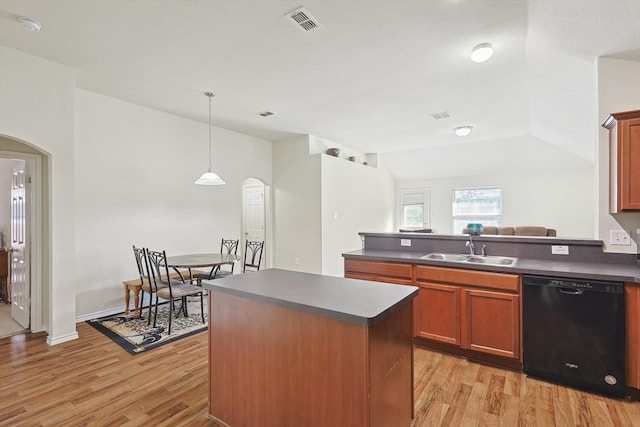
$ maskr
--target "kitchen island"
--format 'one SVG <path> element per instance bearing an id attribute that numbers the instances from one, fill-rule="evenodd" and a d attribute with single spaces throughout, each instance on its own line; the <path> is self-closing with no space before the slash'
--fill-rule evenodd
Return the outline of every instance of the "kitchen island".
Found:
<path id="1" fill-rule="evenodd" d="M 209 291 L 209 413 L 212 419 L 230 426 L 256 425 L 265 426 L 334 425 L 355 426 L 410 426 L 413 408 L 412 300 L 417 294 L 418 288 L 279 270 L 271 269 L 204 282 L 203 286 Z"/>

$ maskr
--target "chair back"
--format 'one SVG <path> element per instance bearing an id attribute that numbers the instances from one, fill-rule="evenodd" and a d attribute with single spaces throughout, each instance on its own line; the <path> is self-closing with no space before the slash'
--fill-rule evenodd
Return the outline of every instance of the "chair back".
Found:
<path id="1" fill-rule="evenodd" d="M 171 282 L 169 279 L 169 268 L 166 261 L 166 252 L 153 251 L 146 249 L 146 258 L 148 261 L 148 276 L 152 292 L 157 292 L 159 283 L 164 281 L 162 276 L 166 277 L 166 281 L 171 289 Z"/>
<path id="2" fill-rule="evenodd" d="M 137 248 L 133 244 L 133 250 L 139 274 L 140 280 L 140 284 L 143 285 L 144 281 L 148 274 L 146 266 L 145 267 L 146 261 L 146 255 L 143 248 Z"/>
<path id="3" fill-rule="evenodd" d="M 232 254 L 236 255 L 237 253 L 239 243 L 239 239 L 234 240 L 230 239 L 224 239 L 224 237 L 221 241 L 220 254 Z M 234 269 L 235 263 L 231 265 L 230 273 L 233 273 Z"/>
<path id="4" fill-rule="evenodd" d="M 247 240 L 245 246 L 243 273 L 246 272 L 247 267 L 253 268 L 257 271 L 259 271 L 263 249 L 264 241 L 251 241 Z"/>
<path id="5" fill-rule="evenodd" d="M 239 243 L 239 239 L 235 240 L 228 240 L 223 238 L 221 241 L 221 246 L 220 251 L 221 253 L 232 254 L 237 254 L 238 245 Z"/>

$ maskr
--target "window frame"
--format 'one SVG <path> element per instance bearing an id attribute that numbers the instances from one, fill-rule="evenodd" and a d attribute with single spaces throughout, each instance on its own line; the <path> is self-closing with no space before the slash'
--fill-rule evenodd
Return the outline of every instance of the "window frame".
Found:
<path id="1" fill-rule="evenodd" d="M 481 222 L 485 225 L 495 225 L 501 227 L 503 215 L 504 193 L 501 186 L 483 186 L 481 187 L 458 187 L 452 189 L 451 198 L 451 204 L 452 226 L 453 234 L 462 234 L 463 227 L 456 230 L 456 221 L 462 219 L 463 223 Z M 455 210 L 456 203 L 456 192 L 465 191 L 481 191 L 484 190 L 498 190 L 500 194 L 499 212 L 497 214 L 493 213 L 488 214 L 480 213 L 475 213 L 459 215 L 455 215 L 456 209 Z M 485 223 L 477 218 L 480 217 L 485 217 L 491 220 Z M 470 220 L 465 221 L 466 216 Z"/>
<path id="2" fill-rule="evenodd" d="M 431 214 L 430 193 L 430 188 L 405 188 L 398 191 L 398 203 L 397 207 L 398 217 L 397 223 L 398 229 L 415 229 L 430 228 L 431 222 L 430 218 Z M 412 203 L 405 203 L 405 200 L 410 197 L 417 197 L 422 198 L 423 210 L 423 225 L 418 227 L 412 226 L 406 226 L 404 223 L 404 206 Z"/>

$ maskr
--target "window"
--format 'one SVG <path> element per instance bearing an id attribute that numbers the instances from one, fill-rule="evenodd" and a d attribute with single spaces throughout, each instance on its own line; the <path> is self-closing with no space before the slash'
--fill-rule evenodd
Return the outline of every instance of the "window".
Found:
<path id="1" fill-rule="evenodd" d="M 479 223 L 485 225 L 501 226 L 502 200 L 502 193 L 501 188 L 495 187 L 490 187 L 486 188 L 469 188 L 453 189 L 453 196 L 452 210 L 453 214 L 453 233 L 461 233 L 468 223 Z"/>
<path id="2" fill-rule="evenodd" d="M 400 190 L 400 229 L 412 229 L 429 228 L 429 189 L 415 189 L 413 190 Z"/>

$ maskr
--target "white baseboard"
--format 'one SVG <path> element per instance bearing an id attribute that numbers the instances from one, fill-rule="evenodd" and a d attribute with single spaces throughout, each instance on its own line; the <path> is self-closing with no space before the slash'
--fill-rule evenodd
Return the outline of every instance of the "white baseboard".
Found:
<path id="1" fill-rule="evenodd" d="M 47 339 L 46 343 L 51 346 L 74 340 L 79 338 L 77 331 L 76 332 L 70 333 L 62 336 L 56 337 L 51 337 L 50 334 L 47 338 Z"/>
<path id="2" fill-rule="evenodd" d="M 124 312 L 123 311 L 123 307 L 117 307 L 119 308 L 114 308 L 88 314 L 76 317 L 76 323 L 79 323 L 98 318 L 112 315 Z"/>
<path id="3" fill-rule="evenodd" d="M 121 313 L 124 311 L 124 304 L 117 307 L 104 310 L 79 316 L 76 317 L 76 323 L 79 323 L 107 316 L 109 316 Z M 145 292 L 145 297 L 142 303 L 142 307 L 148 307 L 149 300 L 146 298 L 147 294 Z M 134 312 L 133 304 L 130 304 L 130 313 Z"/>

